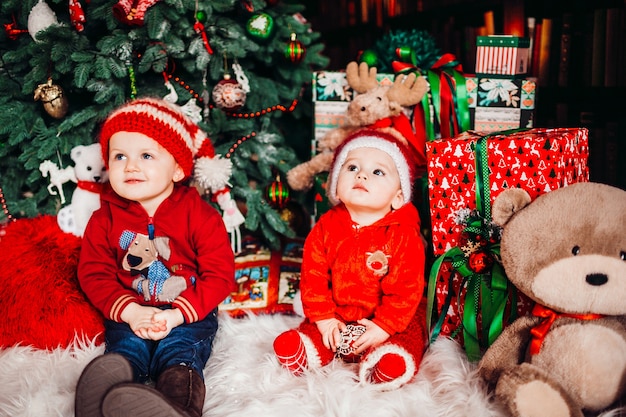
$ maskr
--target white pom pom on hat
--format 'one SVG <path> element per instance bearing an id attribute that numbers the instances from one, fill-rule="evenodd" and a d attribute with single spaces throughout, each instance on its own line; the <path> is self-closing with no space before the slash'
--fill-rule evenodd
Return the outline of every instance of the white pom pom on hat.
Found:
<path id="1" fill-rule="evenodd" d="M 228 159 L 224 159 L 216 155 L 211 141 L 197 125 L 181 111 L 180 107 L 158 98 L 138 98 L 119 107 L 108 116 L 103 125 L 100 134 L 100 139 L 104 160 L 108 163 L 108 146 L 110 137 L 117 132 L 124 131 L 142 133 L 156 141 L 170 153 L 183 170 L 187 179 L 192 176 L 202 188 L 215 192 L 227 186 L 232 172 L 232 162 Z"/>
<path id="2" fill-rule="evenodd" d="M 388 154 L 393 161 L 398 171 L 400 182 L 405 204 L 411 201 L 413 184 L 415 177 L 415 158 L 407 147 L 390 134 L 376 130 L 363 129 L 358 131 L 347 137 L 335 151 L 328 181 L 328 190 L 327 194 L 330 201 L 334 206 L 340 202 L 337 196 L 337 186 L 339 171 L 346 160 L 349 152 L 354 149 L 366 147 L 378 149 Z"/>

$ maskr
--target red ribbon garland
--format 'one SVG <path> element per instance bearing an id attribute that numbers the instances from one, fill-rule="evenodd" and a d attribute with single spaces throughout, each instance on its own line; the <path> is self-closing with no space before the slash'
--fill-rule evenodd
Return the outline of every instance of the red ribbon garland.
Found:
<path id="1" fill-rule="evenodd" d="M 532 315 L 544 319 L 536 326 L 532 328 L 530 332 L 532 336 L 530 347 L 530 351 L 531 355 L 535 355 L 539 353 L 543 342 L 552 325 L 556 319 L 561 317 L 572 318 L 582 320 L 595 320 L 605 317 L 604 315 L 591 313 L 585 314 L 580 314 L 558 313 L 551 309 L 536 303 L 532 311 Z"/>

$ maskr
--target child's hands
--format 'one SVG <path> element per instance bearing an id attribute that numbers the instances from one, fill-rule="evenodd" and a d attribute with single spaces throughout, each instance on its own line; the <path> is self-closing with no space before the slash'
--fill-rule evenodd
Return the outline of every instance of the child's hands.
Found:
<path id="1" fill-rule="evenodd" d="M 165 322 L 154 322 L 154 316 L 162 311 L 156 307 L 142 306 L 136 303 L 130 303 L 123 311 L 121 315 L 121 319 L 126 322 L 137 336 L 144 339 L 151 339 L 149 332 L 161 332 L 165 331 L 167 327 Z"/>
<path id="2" fill-rule="evenodd" d="M 387 340 L 391 335 L 377 325 L 372 321 L 364 318 L 357 321 L 361 325 L 365 326 L 366 330 L 354 343 L 354 347 L 356 348 L 355 354 L 359 354 L 370 348 L 378 346 Z"/>
<path id="3" fill-rule="evenodd" d="M 347 328 L 346 324 L 339 320 L 335 318 L 331 318 L 329 319 L 321 320 L 314 323 L 318 326 L 317 327 L 321 334 L 323 343 L 326 348 L 330 349 L 334 352 L 336 352 L 337 346 L 342 342 L 342 336 L 341 332 Z"/>
<path id="4" fill-rule="evenodd" d="M 159 310 L 159 312 L 154 315 L 152 320 L 154 324 L 161 323 L 165 323 L 162 330 L 156 331 L 152 329 L 148 329 L 148 338 L 152 340 L 160 340 L 167 336 L 171 331 L 174 328 L 184 323 L 184 318 L 180 310 L 176 308 L 176 309 Z"/>

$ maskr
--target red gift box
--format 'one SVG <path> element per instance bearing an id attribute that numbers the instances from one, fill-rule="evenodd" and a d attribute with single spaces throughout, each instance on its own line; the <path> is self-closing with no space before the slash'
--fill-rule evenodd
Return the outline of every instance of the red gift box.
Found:
<path id="1" fill-rule="evenodd" d="M 488 134 L 487 140 L 487 159 L 489 170 L 488 178 L 491 204 L 505 188 L 518 187 L 527 191 L 533 199 L 539 195 L 575 182 L 585 182 L 589 180 L 588 165 L 588 131 L 584 128 L 535 128 L 507 134 L 506 132 Z M 476 208 L 476 189 L 475 154 L 473 148 L 483 135 L 477 132 L 468 131 L 454 138 L 433 140 L 427 143 L 429 201 L 432 227 L 432 239 L 435 255 L 441 255 L 458 244 L 458 239 L 464 227 L 458 221 L 460 211 L 466 209 L 472 210 Z"/>

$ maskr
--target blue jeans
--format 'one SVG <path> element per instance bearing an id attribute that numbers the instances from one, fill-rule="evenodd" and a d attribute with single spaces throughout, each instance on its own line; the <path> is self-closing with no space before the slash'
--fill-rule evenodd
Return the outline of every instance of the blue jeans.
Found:
<path id="1" fill-rule="evenodd" d="M 105 353 L 119 353 L 130 362 L 134 372 L 134 381 L 142 383 L 157 380 L 159 375 L 167 368 L 174 365 L 184 364 L 195 370 L 203 378 L 203 370 L 211 354 L 213 341 L 218 328 L 217 308 L 200 321 L 181 325 L 174 328 L 167 337 L 157 341 L 143 339 L 135 335 L 127 323 L 120 323 L 109 320 L 105 320 L 105 340 L 106 346 Z"/>

